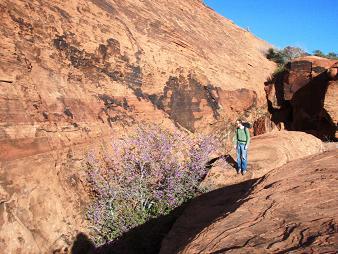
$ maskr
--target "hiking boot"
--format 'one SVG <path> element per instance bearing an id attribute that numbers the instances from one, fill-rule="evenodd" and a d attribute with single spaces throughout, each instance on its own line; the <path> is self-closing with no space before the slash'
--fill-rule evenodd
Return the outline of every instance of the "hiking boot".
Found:
<path id="1" fill-rule="evenodd" d="M 242 170 L 242 175 L 245 175 L 247 171 L 245 169 L 243 172 Z"/>

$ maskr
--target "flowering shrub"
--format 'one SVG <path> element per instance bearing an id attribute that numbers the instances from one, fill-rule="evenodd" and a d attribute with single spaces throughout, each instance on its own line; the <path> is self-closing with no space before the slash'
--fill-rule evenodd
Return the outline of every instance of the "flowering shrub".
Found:
<path id="1" fill-rule="evenodd" d="M 91 222 L 95 241 L 99 244 L 114 239 L 132 228 L 143 223 L 152 218 L 166 213 L 202 192 L 198 185 L 206 174 L 206 165 L 210 158 L 210 153 L 218 147 L 216 140 L 209 136 L 187 134 L 180 131 L 172 132 L 156 126 L 145 125 L 137 128 L 135 132 L 120 139 L 111 140 L 112 152 L 103 154 L 102 159 L 97 159 L 93 152 L 88 155 L 88 171 L 89 181 L 94 194 L 93 202 L 89 209 L 88 216 Z"/>

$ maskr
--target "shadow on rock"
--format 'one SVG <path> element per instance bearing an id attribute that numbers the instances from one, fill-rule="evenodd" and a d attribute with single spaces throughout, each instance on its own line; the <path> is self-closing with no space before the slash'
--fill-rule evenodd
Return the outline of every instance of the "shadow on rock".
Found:
<path id="1" fill-rule="evenodd" d="M 180 251 L 205 228 L 220 218 L 224 218 L 239 208 L 244 203 L 252 188 L 258 181 L 258 179 L 253 179 L 219 189 L 213 191 L 200 196 L 193 200 L 189 206 L 176 222 L 171 231 L 162 242 L 161 253 L 166 254 L 177 253 Z"/>
<path id="2" fill-rule="evenodd" d="M 212 159 L 206 164 L 206 168 L 209 169 L 210 169 L 222 159 L 229 165 L 235 169 L 236 171 L 237 167 L 237 163 L 235 159 L 229 154 L 226 154 Z"/>
<path id="3" fill-rule="evenodd" d="M 164 243 L 173 237 L 169 232 L 176 221 L 179 226 L 181 220 L 191 220 L 192 218 L 186 217 L 183 211 L 188 206 L 196 207 L 194 218 L 192 219 L 199 222 L 197 225 L 193 224 L 183 235 L 179 235 L 176 241 L 175 251 L 165 253 L 173 253 L 183 247 L 197 234 L 215 220 L 228 214 L 236 210 L 244 201 L 242 201 L 248 194 L 250 189 L 257 180 L 251 180 L 230 186 L 207 193 L 196 198 L 189 203 L 181 206 L 177 208 L 167 215 L 161 216 L 135 228 L 126 233 L 118 239 L 104 245 L 97 247 L 82 233 L 78 235 L 73 245 L 72 254 L 126 254 L 152 254 L 159 253 L 162 241 L 165 237 Z"/>
<path id="4" fill-rule="evenodd" d="M 299 75 L 292 78 L 298 77 L 296 81 L 292 80 L 291 84 L 287 84 L 286 79 L 296 71 L 285 71 L 276 74 L 271 80 L 266 82 L 267 86 L 271 82 L 274 86 L 275 92 L 275 98 L 278 106 L 274 105 L 267 95 L 268 110 L 271 115 L 271 120 L 277 125 L 284 122 L 285 129 L 291 131 L 301 131 L 311 134 L 324 141 L 336 141 L 335 134 L 338 127 L 324 106 L 324 102 L 326 98 L 330 79 L 326 71 L 310 79 L 305 85 L 301 84 Z M 334 105 L 334 101 L 330 103 Z M 303 79 L 308 78 L 304 76 Z"/>
<path id="5" fill-rule="evenodd" d="M 71 254 L 89 254 L 93 253 L 95 249 L 95 245 L 94 244 L 88 237 L 88 236 L 83 233 L 79 233 L 76 237 L 75 242 L 74 240 L 73 246 L 71 250 Z"/>
<path id="6" fill-rule="evenodd" d="M 73 244 L 72 254 L 140 254 L 145 253 L 147 254 L 158 253 L 161 246 L 162 239 L 167 235 L 175 221 L 182 213 L 185 207 L 185 204 L 173 210 L 169 215 L 161 216 L 135 228 L 129 231 L 116 240 L 101 246 L 96 247 L 87 236 L 82 233 L 79 234 Z"/>
<path id="7" fill-rule="evenodd" d="M 311 134 L 325 141 L 336 141 L 335 136 L 337 125 L 333 120 L 324 107 L 324 103 L 328 87 L 329 82 L 326 72 L 325 72 L 312 79 L 309 84 L 299 89 L 294 95 L 291 101 L 293 109 L 293 121 L 292 126 L 293 130 L 299 131 L 303 131 L 307 133 Z"/>
<path id="8" fill-rule="evenodd" d="M 230 155 L 225 155 L 225 157 L 224 157 L 226 162 L 236 170 L 237 170 L 238 165 L 237 164 L 236 160 Z"/>

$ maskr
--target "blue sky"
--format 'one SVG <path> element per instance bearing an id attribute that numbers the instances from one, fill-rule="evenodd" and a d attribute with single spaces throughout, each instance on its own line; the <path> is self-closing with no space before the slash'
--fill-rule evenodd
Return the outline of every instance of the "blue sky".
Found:
<path id="1" fill-rule="evenodd" d="M 275 0 L 204 0 L 205 4 L 207 5 L 223 16 L 233 21 L 241 27 L 248 28 L 254 34 L 279 48 L 287 46 L 298 46 L 310 53 L 317 49 L 321 50 L 325 53 L 332 52 L 338 53 L 338 0 Z"/>

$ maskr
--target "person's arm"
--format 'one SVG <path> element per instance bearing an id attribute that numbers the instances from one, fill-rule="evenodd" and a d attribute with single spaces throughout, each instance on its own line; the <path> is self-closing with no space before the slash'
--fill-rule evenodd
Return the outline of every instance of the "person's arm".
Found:
<path id="1" fill-rule="evenodd" d="M 237 145 L 237 141 L 238 143 L 237 138 L 237 130 L 236 128 L 235 133 L 233 137 L 233 143 L 236 150 Z"/>
<path id="2" fill-rule="evenodd" d="M 247 149 L 250 143 L 250 133 L 247 127 L 245 130 L 247 139 L 245 149 Z"/>

